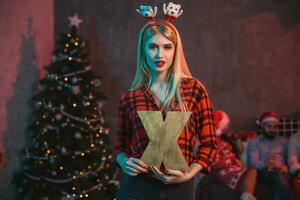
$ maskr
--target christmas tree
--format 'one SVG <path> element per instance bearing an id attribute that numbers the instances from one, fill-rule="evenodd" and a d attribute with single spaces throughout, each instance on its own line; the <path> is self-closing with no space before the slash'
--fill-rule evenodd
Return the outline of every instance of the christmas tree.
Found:
<path id="1" fill-rule="evenodd" d="M 47 73 L 44 79 L 40 80 L 37 93 L 33 98 L 35 103 L 34 116 L 34 122 L 30 125 L 31 135 L 30 141 L 27 147 L 22 151 L 22 171 L 15 176 L 18 194 L 17 199 L 27 199 L 31 200 L 40 199 L 58 200 L 65 199 L 113 199 L 118 182 L 116 179 L 117 169 L 111 154 L 109 143 L 109 129 L 104 120 L 104 115 L 102 109 L 104 97 L 98 90 L 101 83 L 100 78 L 95 75 L 91 70 L 91 66 L 87 60 L 89 54 L 87 44 L 77 33 L 78 28 L 81 21 L 76 15 L 70 18 L 70 32 L 61 36 L 53 53 L 52 61 L 46 68 Z"/>

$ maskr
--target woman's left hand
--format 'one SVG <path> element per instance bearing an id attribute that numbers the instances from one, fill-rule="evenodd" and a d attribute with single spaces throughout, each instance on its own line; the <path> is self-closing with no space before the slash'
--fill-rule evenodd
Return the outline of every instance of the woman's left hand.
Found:
<path id="1" fill-rule="evenodd" d="M 184 173 L 184 172 L 177 170 L 168 169 L 164 172 L 166 173 L 161 172 L 158 168 L 154 166 L 150 166 L 150 170 L 153 172 L 153 176 L 158 179 L 165 183 L 166 184 L 173 184 L 186 182 L 190 180 L 193 177 L 191 173 L 187 172 Z"/>

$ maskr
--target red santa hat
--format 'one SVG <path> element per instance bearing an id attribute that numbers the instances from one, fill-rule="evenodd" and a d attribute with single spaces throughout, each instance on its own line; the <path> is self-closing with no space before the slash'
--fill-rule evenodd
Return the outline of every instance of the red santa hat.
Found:
<path id="1" fill-rule="evenodd" d="M 269 112 L 265 112 L 260 115 L 258 119 L 258 123 L 262 125 L 263 124 L 267 122 L 272 122 L 279 123 L 279 119 L 276 113 L 272 111 L 267 111 Z"/>
<path id="2" fill-rule="evenodd" d="M 215 111 L 214 114 L 214 120 L 216 127 L 216 135 L 219 136 L 224 133 L 225 130 L 223 129 L 227 128 L 230 122 L 230 120 L 227 114 L 223 111 Z"/>

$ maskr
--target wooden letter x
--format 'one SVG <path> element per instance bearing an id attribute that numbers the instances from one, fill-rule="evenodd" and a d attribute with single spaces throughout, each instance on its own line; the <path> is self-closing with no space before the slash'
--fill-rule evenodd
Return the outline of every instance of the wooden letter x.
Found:
<path id="1" fill-rule="evenodd" d="M 150 141 L 148 145 L 141 158 L 146 164 L 155 166 L 160 167 L 163 162 L 164 166 L 168 169 L 173 169 L 177 170 L 186 171 L 188 167 L 177 141 L 183 128 L 184 128 L 191 115 L 191 112 L 168 111 L 164 122 L 161 111 L 138 111 L 138 114 L 141 120 L 146 131 Z"/>

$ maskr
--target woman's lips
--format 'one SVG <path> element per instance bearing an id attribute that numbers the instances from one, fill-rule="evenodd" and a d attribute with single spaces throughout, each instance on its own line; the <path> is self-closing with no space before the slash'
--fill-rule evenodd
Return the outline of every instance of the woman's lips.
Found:
<path id="1" fill-rule="evenodd" d="M 157 67 L 161 67 L 164 66 L 165 62 L 163 61 L 156 61 L 155 63 Z"/>

